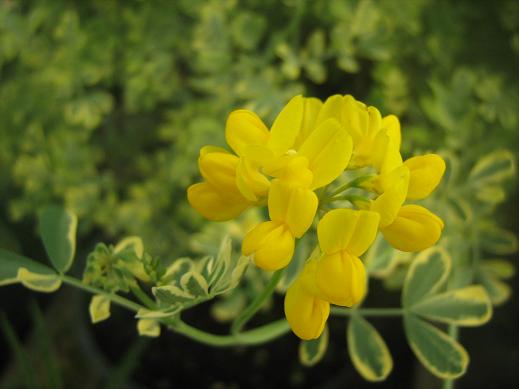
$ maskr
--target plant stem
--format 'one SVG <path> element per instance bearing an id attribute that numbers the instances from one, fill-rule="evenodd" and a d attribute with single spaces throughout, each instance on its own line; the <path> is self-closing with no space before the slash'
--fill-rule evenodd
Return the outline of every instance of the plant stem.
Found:
<path id="1" fill-rule="evenodd" d="M 350 309 L 346 308 L 332 307 L 331 312 L 332 315 L 343 316 L 350 316 L 354 314 L 360 314 L 361 316 L 384 317 L 393 317 L 402 316 L 404 312 L 404 308 L 366 308 Z"/>
<path id="2" fill-rule="evenodd" d="M 261 344 L 281 336 L 289 332 L 290 328 L 286 320 L 282 319 L 245 332 L 228 335 L 217 335 L 205 332 L 189 325 L 181 321 L 171 324 L 169 328 L 175 332 L 179 333 L 198 342 L 215 347 L 226 347 L 240 345 L 254 345 Z"/>
<path id="3" fill-rule="evenodd" d="M 131 290 L 134 295 L 147 307 L 152 310 L 157 309 L 157 304 L 141 289 L 139 285 L 135 285 L 130 287 Z"/>
<path id="4" fill-rule="evenodd" d="M 238 333 L 244 326 L 254 315 L 261 307 L 267 299 L 271 296 L 280 280 L 284 272 L 284 269 L 280 269 L 273 273 L 268 283 L 260 294 L 259 293 L 249 306 L 236 318 L 231 327 L 231 333 L 234 334 Z"/>
<path id="5" fill-rule="evenodd" d="M 144 307 L 130 300 L 118 295 L 111 293 L 109 293 L 101 289 L 85 284 L 81 281 L 75 278 L 65 275 L 61 275 L 61 280 L 65 283 L 85 291 L 89 292 L 93 294 L 98 294 L 107 296 L 110 300 L 116 304 L 128 309 L 131 311 L 135 312 Z"/>
<path id="6" fill-rule="evenodd" d="M 218 335 L 206 332 L 191 326 L 178 319 L 174 321 L 165 319 L 159 321 L 168 326 L 169 329 L 204 344 L 217 347 L 225 347 L 239 345 L 257 345 L 272 340 L 289 332 L 290 328 L 285 319 L 278 320 L 251 330 L 228 335 Z M 66 275 L 61 275 L 62 282 L 87 292 L 94 294 L 99 294 L 106 295 L 113 302 L 133 312 L 136 312 L 144 307 L 134 302 L 116 294 L 111 294 L 101 289 L 85 284 L 80 280 Z M 272 276 L 270 281 L 266 288 L 258 297 L 263 295 L 265 300 L 273 291 L 283 272 L 279 271 Z M 258 298 L 253 303 L 259 303 L 258 310 L 261 305 Z M 274 283 L 273 279 L 277 279 Z M 266 291 L 270 291 L 267 295 Z"/>

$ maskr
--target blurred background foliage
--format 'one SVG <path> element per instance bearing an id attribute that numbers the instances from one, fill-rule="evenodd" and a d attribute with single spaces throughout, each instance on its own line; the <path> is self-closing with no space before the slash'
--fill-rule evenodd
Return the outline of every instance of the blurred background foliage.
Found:
<path id="1" fill-rule="evenodd" d="M 447 238 L 442 241 L 453 257 L 466 258 L 476 241 L 479 256 L 490 256 L 492 261 L 479 261 L 477 270 L 455 272 L 451 281 L 463 285 L 474 279 L 483 283 L 495 303 L 503 303 L 512 291 L 501 279 L 513 277 L 513 267 L 491 256 L 514 254 L 517 247 L 514 235 L 501 228 L 517 229 L 518 210 L 514 163 L 519 144 L 519 74 L 519 5 L 518 1 L 375 0 L 226 0 L 130 1 L 0 0 L 0 246 L 24 253 L 39 253 L 33 221 L 37 210 L 48 203 L 62 203 L 80 216 L 79 245 L 92 250 L 97 240 L 112 242 L 126 235 L 142 235 L 146 249 L 155 256 L 170 259 L 189 254 L 214 252 L 224 231 L 239 239 L 244 228 L 260 216 L 251 215 L 240 223 L 211 227 L 187 205 L 184 189 L 198 178 L 197 159 L 200 147 L 207 144 L 223 145 L 225 118 L 231 110 L 242 107 L 254 110 L 269 123 L 289 98 L 298 93 L 323 98 L 336 93 L 349 93 L 386 113 L 398 114 L 403 126 L 404 156 L 436 150 L 447 158 L 450 168 L 446 182 L 429 205 L 447 219 Z M 330 367 L 343 366 L 342 344 L 317 372 L 291 364 L 286 378 L 273 382 L 260 377 L 238 380 L 239 385 L 315 385 Z M 211 308 L 215 317 L 226 321 L 262 284 L 262 279 L 248 271 L 246 287 Z M 372 274 L 381 276 L 387 286 L 400 287 L 408 259 L 386 254 L 384 262 L 371 263 Z M 23 336 L 35 322 L 36 331 L 42 331 L 41 317 L 35 309 L 21 313 L 15 328 Z M 119 379 L 133 370 L 131 360 L 107 351 L 122 367 L 116 367 Z M 389 378 L 388 385 L 404 386 L 417 378 L 400 370 Z M 8 312 L 22 312 L 13 298 L 2 291 L 1 307 Z M 146 343 L 125 344 L 135 338 L 132 331 L 121 344 L 134 354 L 145 349 Z M 516 301 L 503 321 L 506 329 L 518 324 Z M 107 370 L 85 357 L 101 377 Z M 225 371 L 213 381 L 233 382 Z M 507 359 L 510 366 L 519 363 L 517 351 Z M 388 292 L 373 287 L 370 296 L 384 296 Z M 107 326 L 95 335 L 104 339 L 110 333 Z M 502 379 L 519 379 L 513 368 Z M 174 351 L 158 346 L 166 359 Z M 265 354 L 255 354 L 254 358 L 264 364 Z M 48 387 L 57 387 L 55 373 Z M 27 301 L 27 295 L 20 292 L 19 301 Z M 59 302 L 72 298 L 58 294 Z M 145 383 L 150 373 L 140 373 Z M 3 319 L 3 329 L 9 329 L 9 323 Z"/>

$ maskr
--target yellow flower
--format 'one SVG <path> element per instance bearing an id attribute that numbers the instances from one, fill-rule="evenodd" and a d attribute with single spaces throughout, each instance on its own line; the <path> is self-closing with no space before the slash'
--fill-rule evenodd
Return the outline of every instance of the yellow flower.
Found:
<path id="1" fill-rule="evenodd" d="M 421 251 L 435 244 L 439 239 L 444 226 L 443 221 L 437 216 L 425 208 L 417 205 L 406 205 L 401 207 L 393 223 L 381 229 L 385 239 L 394 247 L 402 251 L 411 252 Z"/>
<path id="2" fill-rule="evenodd" d="M 275 270 L 285 267 L 290 261 L 293 255 L 295 239 L 301 237 L 312 224 L 318 204 L 318 199 L 313 191 L 277 179 L 272 182 L 268 200 L 269 216 L 272 221 L 260 223 L 245 236 L 242 247 L 242 254 L 247 255 L 253 255 L 254 262 L 257 266 L 266 270 Z"/>
<path id="3" fill-rule="evenodd" d="M 199 164 L 199 168 L 205 182 L 195 184 L 189 187 L 187 193 L 188 200 L 192 207 L 209 220 L 218 221 L 228 220 L 236 217 L 251 205 L 252 203 L 243 196 L 236 185 L 236 169 L 238 162 L 238 157 L 227 152 L 223 149 L 212 147 L 205 147 L 200 150 Z"/>
<path id="4" fill-rule="evenodd" d="M 245 152 L 245 158 L 250 157 L 271 176 L 276 178 L 271 184 L 268 200 L 269 215 L 272 221 L 278 222 L 278 227 L 282 227 L 284 232 L 290 232 L 292 239 L 289 245 L 289 235 L 283 235 L 284 239 L 278 241 L 269 238 L 273 232 L 265 228 L 267 222 L 260 224 L 247 234 L 243 242 L 242 251 L 243 255 L 252 255 L 257 266 L 270 270 L 280 269 L 288 264 L 293 254 L 293 248 L 296 238 L 300 238 L 310 226 L 317 210 L 318 200 L 313 190 L 328 184 L 340 175 L 348 164 L 352 150 L 351 138 L 341 125 L 334 119 L 327 119 L 313 130 L 314 119 L 318 104 L 309 101 L 297 96 L 291 100 L 278 116 L 272 127 L 269 140 L 263 147 L 257 145 Z M 306 114 L 305 104 L 310 107 L 311 113 Z M 278 245 L 280 250 L 274 250 Z"/>
<path id="5" fill-rule="evenodd" d="M 428 154 L 426 155 L 413 157 L 405 161 L 403 165 L 407 166 L 410 172 L 410 179 L 407 197 L 409 199 L 416 200 L 423 199 L 429 196 L 434 189 L 438 186 L 444 174 L 446 167 L 444 160 L 439 155 L 433 154 Z"/>
<path id="6" fill-rule="evenodd" d="M 366 272 L 363 264 L 358 257 L 366 251 L 373 241 L 376 235 L 380 216 L 375 212 L 346 209 L 337 209 L 329 212 L 323 217 L 318 226 L 318 238 L 322 254 L 315 252 L 305 265 L 295 282 L 289 287 L 285 299 L 285 313 L 290 326 L 295 334 L 303 339 L 311 339 L 319 337 L 323 330 L 329 311 L 329 303 L 344 306 L 351 306 L 359 303 L 365 294 L 366 284 Z"/>
<path id="7" fill-rule="evenodd" d="M 350 95 L 335 95 L 328 98 L 325 102 L 317 118 L 317 124 L 330 118 L 334 118 L 340 122 L 352 137 L 354 145 L 353 155 L 351 159 L 349 167 L 353 169 L 371 165 L 380 171 L 383 167 L 386 160 L 393 161 L 399 157 L 398 151 L 401 143 L 400 124 L 397 118 L 393 115 L 382 118 L 380 113 L 375 107 L 367 106 L 363 103 L 356 100 Z"/>
<path id="8" fill-rule="evenodd" d="M 297 281 L 287 290 L 284 303 L 285 315 L 292 330 L 298 337 L 304 340 L 316 339 L 321 335 L 330 312 L 330 305 L 329 303 L 314 296 L 308 292 L 301 282 Z"/>
<path id="9" fill-rule="evenodd" d="M 320 297 L 333 304 L 349 307 L 359 302 L 365 294 L 366 282 L 366 275 L 364 266 L 359 258 L 369 247 L 375 239 L 380 219 L 379 214 L 375 212 L 346 209 L 335 209 L 326 214 L 319 223 L 317 232 L 320 248 L 323 253 L 317 261 L 316 272 L 316 285 L 320 293 Z"/>

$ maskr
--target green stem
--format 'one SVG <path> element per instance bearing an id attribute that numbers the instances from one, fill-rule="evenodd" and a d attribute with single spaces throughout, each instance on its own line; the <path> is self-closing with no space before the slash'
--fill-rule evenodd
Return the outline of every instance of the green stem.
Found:
<path id="1" fill-rule="evenodd" d="M 273 273 L 268 283 L 260 294 L 259 293 L 249 306 L 236 318 L 231 327 L 231 333 L 235 334 L 239 332 L 244 326 L 254 315 L 262 306 L 268 298 L 272 295 L 284 272 L 284 269 L 280 269 Z"/>
<path id="2" fill-rule="evenodd" d="M 279 337 L 289 332 L 290 328 L 286 320 L 282 319 L 263 326 L 247 331 L 230 335 L 217 335 L 205 332 L 189 325 L 181 321 L 171 324 L 169 328 L 174 331 L 198 342 L 215 347 L 226 347 L 240 345 L 254 345 L 261 344 Z"/>
<path id="3" fill-rule="evenodd" d="M 68 284 L 82 290 L 89 292 L 93 294 L 98 294 L 107 296 L 110 300 L 116 304 L 128 309 L 131 311 L 135 312 L 144 307 L 132 301 L 118 295 L 111 293 L 109 293 L 101 289 L 85 284 L 81 281 L 75 278 L 65 275 L 61 275 L 61 280 L 66 284 Z"/>
<path id="4" fill-rule="evenodd" d="M 157 305 L 155 301 L 153 300 L 136 284 L 136 285 L 130 287 L 130 288 L 132 292 L 144 305 L 150 309 L 154 310 L 157 309 Z"/>
<path id="5" fill-rule="evenodd" d="M 162 320 L 163 324 L 167 325 L 171 330 L 204 344 L 219 347 L 225 347 L 239 345 L 255 345 L 267 342 L 283 335 L 289 332 L 290 328 L 286 320 L 282 319 L 245 332 L 241 332 L 230 335 L 218 335 L 205 332 L 189 325 L 177 319 L 173 321 Z M 118 295 L 109 293 L 101 289 L 85 284 L 80 280 L 66 275 L 61 275 L 61 279 L 64 283 L 93 294 L 101 294 L 107 296 L 112 302 L 125 308 L 131 311 L 136 312 L 144 307 L 132 301 Z M 281 279 L 282 272 L 278 271 L 272 276 L 271 280 L 275 277 Z M 272 291 L 276 288 L 274 284 Z"/>
<path id="6" fill-rule="evenodd" d="M 331 312 L 332 315 L 343 316 L 350 316 L 354 314 L 359 314 L 362 316 L 387 317 L 394 317 L 401 316 L 405 313 L 403 308 L 366 308 L 350 309 L 346 308 L 332 307 Z"/>

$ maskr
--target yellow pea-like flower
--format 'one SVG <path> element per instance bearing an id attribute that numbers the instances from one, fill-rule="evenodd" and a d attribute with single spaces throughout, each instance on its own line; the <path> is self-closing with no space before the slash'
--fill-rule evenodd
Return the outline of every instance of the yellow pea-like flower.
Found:
<path id="1" fill-rule="evenodd" d="M 236 170 L 239 160 L 238 156 L 225 152 L 214 151 L 201 153 L 199 160 L 199 167 L 201 174 L 205 181 L 217 188 L 223 192 L 227 192 L 233 194 L 239 193 L 236 183 Z"/>
<path id="2" fill-rule="evenodd" d="M 344 306 L 351 306 L 360 302 L 365 293 L 366 283 L 366 274 L 364 266 L 358 257 L 366 251 L 375 239 L 380 219 L 379 213 L 368 211 L 361 211 L 349 209 L 336 209 L 327 213 L 320 221 L 318 227 L 318 239 L 323 255 L 316 261 L 315 278 L 316 286 L 319 292 L 319 297 L 334 304 Z"/>
<path id="3" fill-rule="evenodd" d="M 405 205 L 399 210 L 398 214 L 393 223 L 381 229 L 385 239 L 394 247 L 402 251 L 411 252 L 421 251 L 435 244 L 439 239 L 444 226 L 443 221 L 436 215 L 425 208 L 417 205 Z"/>
<path id="4" fill-rule="evenodd" d="M 241 109 L 233 111 L 229 115 L 226 124 L 225 133 L 226 141 L 235 153 L 240 156 L 244 155 L 247 147 L 250 145 L 265 145 L 269 138 L 270 132 L 261 119 L 253 112 L 248 110 Z"/>
<path id="5" fill-rule="evenodd" d="M 404 164 L 410 171 L 410 178 L 407 198 L 414 200 L 422 199 L 430 195 L 439 184 L 444 174 L 446 167 L 444 160 L 438 154 L 428 154 L 426 155 L 413 157 L 405 161 Z"/>
<path id="6" fill-rule="evenodd" d="M 304 340 L 317 339 L 323 331 L 330 312 L 330 304 L 310 293 L 304 285 L 302 281 L 298 278 L 289 288 L 285 296 L 284 307 L 286 318 L 293 332 L 300 338 Z"/>
<path id="7" fill-rule="evenodd" d="M 333 304 L 341 306 L 350 307 L 360 302 L 364 296 L 366 291 L 366 273 L 364 265 L 358 257 L 350 255 L 347 251 L 344 250 L 333 254 L 323 254 L 319 260 L 316 273 L 316 285 L 320 292 L 319 296 Z"/>
<path id="8" fill-rule="evenodd" d="M 247 255 L 253 255 L 253 259 L 257 266 L 266 270 L 275 270 L 285 267 L 290 261 L 294 251 L 295 239 L 301 237 L 311 225 L 317 210 L 318 200 L 314 192 L 308 189 L 295 186 L 277 179 L 272 182 L 269 194 L 268 204 L 271 221 L 259 224 L 245 236 L 242 246 L 242 254 Z"/>
<path id="9" fill-rule="evenodd" d="M 409 170 L 406 166 L 401 165 L 389 174 L 378 177 L 378 184 L 379 188 L 382 192 L 371 204 L 371 210 L 380 214 L 380 227 L 382 228 L 391 224 L 395 219 L 407 196 L 410 176 Z"/>
<path id="10" fill-rule="evenodd" d="M 293 256 L 295 243 L 295 239 L 291 231 L 285 223 L 278 221 L 268 221 L 261 223 L 247 233 L 242 244 L 242 251 L 243 255 L 253 255 L 253 261 L 259 267 L 265 270 L 276 270 L 287 266 Z"/>
<path id="11" fill-rule="evenodd" d="M 187 196 L 189 204 L 203 216 L 209 220 L 216 221 L 224 221 L 232 219 L 238 216 L 251 205 L 245 198 L 235 197 L 220 191 L 206 182 L 190 185 L 187 191 Z"/>

